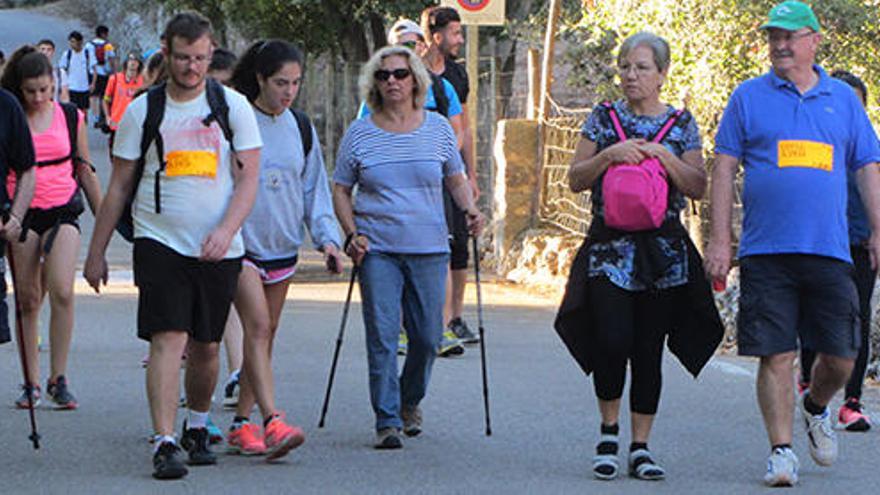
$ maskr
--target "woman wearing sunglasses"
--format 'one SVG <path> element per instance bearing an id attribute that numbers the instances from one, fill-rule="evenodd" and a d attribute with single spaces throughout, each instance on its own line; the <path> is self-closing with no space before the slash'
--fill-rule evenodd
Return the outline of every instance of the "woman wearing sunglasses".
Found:
<path id="1" fill-rule="evenodd" d="M 333 198 L 337 216 L 346 236 L 344 249 L 359 269 L 364 324 L 366 331 L 371 401 L 376 418 L 376 449 L 394 449 L 402 447 L 400 431 L 409 436 L 420 434 L 422 417 L 419 405 L 426 392 L 432 366 L 443 329 L 443 306 L 449 251 L 448 235 L 444 213 L 442 187 L 448 188 L 459 206 L 467 212 L 469 228 L 475 234 L 481 230 L 484 218 L 476 207 L 465 175 L 454 132 L 446 118 L 422 108 L 432 80 L 419 58 L 406 47 L 392 46 L 379 50 L 364 67 L 360 77 L 361 92 L 372 114 L 353 122 L 340 143 L 334 176 Z M 396 349 L 401 315 L 408 333 L 409 348 L 402 374 L 398 379 Z M 352 196 L 355 185 L 358 189 L 356 205 Z"/>

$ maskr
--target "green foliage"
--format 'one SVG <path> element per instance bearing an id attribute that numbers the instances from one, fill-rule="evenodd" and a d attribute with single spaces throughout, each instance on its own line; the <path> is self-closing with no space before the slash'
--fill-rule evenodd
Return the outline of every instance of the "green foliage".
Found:
<path id="1" fill-rule="evenodd" d="M 273 37 L 286 39 L 298 43 L 310 56 L 330 52 L 340 54 L 344 60 L 363 61 L 368 57 L 371 48 L 384 44 L 384 31 L 387 21 L 402 15 L 415 19 L 425 7 L 437 3 L 430 0 L 209 0 L 165 0 L 173 7 L 195 8 L 211 18 L 220 31 L 229 24 L 237 27 L 246 37 L 255 39 Z M 369 39 L 373 39 L 373 47 L 368 46 Z"/>
<path id="2" fill-rule="evenodd" d="M 742 81 L 766 72 L 769 67 L 768 49 L 759 28 L 766 20 L 766 14 L 777 0 L 603 0 L 587 11 L 577 23 L 569 24 L 561 34 L 570 44 L 564 60 L 573 67 L 568 83 L 582 88 L 597 101 L 619 95 L 615 70 L 618 45 L 628 36 L 642 30 L 648 30 L 665 38 L 673 49 L 670 76 L 664 87 L 662 98 L 673 105 L 686 104 L 696 117 L 704 134 L 708 149 L 730 94 Z M 874 102 L 880 87 L 880 45 L 877 32 L 880 27 L 880 0 L 825 0 L 813 4 L 823 29 L 824 38 L 817 62 L 827 70 L 846 69 L 864 78 Z M 880 116 L 880 108 L 869 104 L 869 112 L 875 119 Z"/>

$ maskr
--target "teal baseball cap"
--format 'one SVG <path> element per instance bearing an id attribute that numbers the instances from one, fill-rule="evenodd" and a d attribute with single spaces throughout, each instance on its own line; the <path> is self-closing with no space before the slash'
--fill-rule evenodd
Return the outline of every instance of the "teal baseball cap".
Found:
<path id="1" fill-rule="evenodd" d="M 795 31 L 805 27 L 811 28 L 814 32 L 820 32 L 820 27 L 819 22 L 810 6 L 802 2 L 794 0 L 787 0 L 773 7 L 769 13 L 769 21 L 760 27 L 761 30 L 776 28 L 788 31 Z"/>

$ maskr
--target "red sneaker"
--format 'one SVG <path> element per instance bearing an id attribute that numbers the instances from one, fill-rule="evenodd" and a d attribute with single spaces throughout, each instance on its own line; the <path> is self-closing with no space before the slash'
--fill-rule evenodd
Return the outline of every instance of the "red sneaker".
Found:
<path id="1" fill-rule="evenodd" d="M 265 435 L 264 439 L 267 452 L 267 460 L 270 461 L 281 458 L 291 450 L 301 445 L 305 439 L 303 431 L 299 427 L 288 425 L 284 420 L 283 415 L 278 415 L 265 427 Z"/>
<path id="2" fill-rule="evenodd" d="M 869 430 L 871 426 L 869 417 L 862 412 L 862 406 L 858 399 L 850 398 L 839 408 L 838 421 L 839 425 L 849 431 L 854 431 L 861 432 Z"/>
<path id="3" fill-rule="evenodd" d="M 266 453 L 266 446 L 260 434 L 260 427 L 251 423 L 243 423 L 240 427 L 231 429 L 227 435 L 227 452 L 231 454 L 237 454 L 250 456 L 253 455 L 261 455 Z"/>

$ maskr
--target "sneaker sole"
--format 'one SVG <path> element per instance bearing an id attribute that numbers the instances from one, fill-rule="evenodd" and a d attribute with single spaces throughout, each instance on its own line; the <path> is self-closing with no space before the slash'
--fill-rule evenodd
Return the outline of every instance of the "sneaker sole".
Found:
<path id="1" fill-rule="evenodd" d="M 279 459 L 284 456 L 292 450 L 298 447 L 304 443 L 305 439 L 304 435 L 300 434 L 293 434 L 285 441 L 280 443 L 272 448 L 267 447 L 266 458 L 267 462 L 270 462 Z"/>
<path id="2" fill-rule="evenodd" d="M 421 434 L 422 432 L 421 428 L 419 427 L 415 427 L 417 428 L 404 429 L 403 431 L 404 435 L 408 436 L 409 437 L 415 437 Z"/>
<path id="3" fill-rule="evenodd" d="M 267 451 L 251 451 L 247 450 L 234 446 L 228 446 L 226 452 L 229 455 L 238 455 L 250 457 L 265 455 Z"/>
<path id="4" fill-rule="evenodd" d="M 178 469 L 172 469 L 166 470 L 162 472 L 153 472 L 153 478 L 161 480 L 168 480 L 179 479 L 187 475 L 189 470 L 182 466 Z"/>
<path id="5" fill-rule="evenodd" d="M 454 348 L 445 349 L 438 352 L 438 357 L 447 357 L 458 356 L 463 355 L 465 351 L 463 347 L 452 347 Z"/>
<path id="6" fill-rule="evenodd" d="M 864 432 L 869 431 L 871 427 L 870 423 L 863 418 L 859 418 L 859 419 L 849 424 L 843 425 L 846 431 L 855 432 Z"/>
<path id="7" fill-rule="evenodd" d="M 27 410 L 30 408 L 28 404 L 24 404 L 16 402 L 15 407 L 20 410 Z M 39 399 L 33 402 L 33 408 L 35 409 L 41 405 L 41 401 Z"/>
<path id="8" fill-rule="evenodd" d="M 217 463 L 216 455 L 215 457 L 205 458 L 200 459 L 198 458 L 194 459 L 190 458 L 185 462 L 191 466 L 198 466 L 213 465 Z"/>
<path id="9" fill-rule="evenodd" d="M 770 481 L 765 481 L 765 485 L 769 487 L 792 487 L 796 485 L 796 481 L 792 479 L 788 478 L 781 478 L 776 480 Z"/>
<path id="10" fill-rule="evenodd" d="M 238 403 L 238 399 L 228 399 L 224 398 L 222 405 L 225 408 L 229 409 L 233 409 L 237 407 Z"/>

